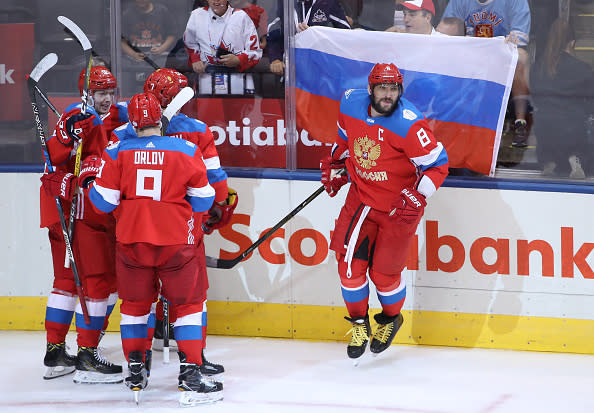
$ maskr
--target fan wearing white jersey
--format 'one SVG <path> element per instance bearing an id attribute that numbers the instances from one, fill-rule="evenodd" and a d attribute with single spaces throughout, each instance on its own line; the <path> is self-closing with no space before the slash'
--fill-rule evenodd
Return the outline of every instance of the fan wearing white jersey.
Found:
<path id="1" fill-rule="evenodd" d="M 184 35 L 184 42 L 188 51 L 190 63 L 194 72 L 205 73 L 207 65 L 223 66 L 234 68 L 242 72 L 256 65 L 262 57 L 262 50 L 259 43 L 257 30 L 249 16 L 243 10 L 231 8 L 227 0 L 208 0 L 208 7 L 198 8 L 192 12 L 188 21 Z"/>

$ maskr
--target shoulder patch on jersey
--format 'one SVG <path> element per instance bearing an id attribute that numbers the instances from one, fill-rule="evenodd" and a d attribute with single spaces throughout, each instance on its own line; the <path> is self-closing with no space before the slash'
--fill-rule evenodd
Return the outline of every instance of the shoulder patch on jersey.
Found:
<path id="1" fill-rule="evenodd" d="M 348 99 L 353 91 L 355 89 L 349 89 L 345 92 L 344 97 L 345 95 L 345 99 Z"/>
<path id="2" fill-rule="evenodd" d="M 155 148 L 155 146 L 151 140 L 145 147 L 148 148 Z"/>
<path id="3" fill-rule="evenodd" d="M 195 144 L 189 141 L 184 141 L 186 144 L 187 145 L 193 148 L 196 146 Z"/>
<path id="4" fill-rule="evenodd" d="M 110 141 L 109 140 L 108 145 L 106 148 L 108 150 L 112 150 L 118 147 L 121 141 L 114 142 Z"/>
<path id="5" fill-rule="evenodd" d="M 418 116 L 412 111 L 408 109 L 405 109 L 403 112 L 403 118 L 407 119 L 408 120 L 413 120 L 417 118 Z"/>

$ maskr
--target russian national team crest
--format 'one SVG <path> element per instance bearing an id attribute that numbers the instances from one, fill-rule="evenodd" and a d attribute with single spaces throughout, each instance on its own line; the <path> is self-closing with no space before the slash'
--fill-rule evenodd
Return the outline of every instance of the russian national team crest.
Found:
<path id="1" fill-rule="evenodd" d="M 368 138 L 368 136 L 360 137 L 354 140 L 354 155 L 355 159 L 360 166 L 365 169 L 370 169 L 378 164 L 374 161 L 381 155 L 381 149 L 380 145 L 373 140 Z"/>

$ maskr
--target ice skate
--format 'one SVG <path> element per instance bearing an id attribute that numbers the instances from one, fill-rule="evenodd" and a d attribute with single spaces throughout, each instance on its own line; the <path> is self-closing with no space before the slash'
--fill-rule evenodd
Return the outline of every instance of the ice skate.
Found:
<path id="1" fill-rule="evenodd" d="M 146 365 L 142 360 L 143 356 L 142 352 L 138 351 L 134 351 L 129 354 L 129 361 L 128 366 L 129 376 L 125 380 L 126 386 L 132 390 L 134 394 L 134 399 L 136 404 L 139 404 L 141 391 L 145 389 L 148 385 Z"/>
<path id="2" fill-rule="evenodd" d="M 115 365 L 107 361 L 98 351 L 96 347 L 79 347 L 77 356 L 76 371 L 73 381 L 76 383 L 84 383 L 88 384 L 105 383 L 107 384 L 123 382 L 122 369 L 121 365 Z"/>
<path id="3" fill-rule="evenodd" d="M 370 351 L 373 353 L 380 353 L 387 349 L 391 344 L 396 334 L 403 323 L 403 317 L 400 313 L 395 316 L 386 316 L 383 312 L 375 315 L 374 317 L 378 325 L 377 331 L 374 335 L 370 345 Z"/>
<path id="4" fill-rule="evenodd" d="M 153 343 L 152 348 L 156 351 L 163 351 L 164 346 L 163 331 L 163 320 L 158 320 L 157 318 L 155 326 Z M 174 334 L 174 324 L 169 324 L 169 349 L 172 351 L 177 351 L 178 349 Z"/>
<path id="5" fill-rule="evenodd" d="M 365 351 L 366 347 L 371 335 L 371 329 L 368 314 L 364 317 L 353 318 L 345 317 L 347 321 L 351 322 L 352 328 L 347 333 L 352 333 L 351 339 L 347 347 L 347 354 L 349 358 L 354 360 L 354 365 L 358 365 L 358 358 L 362 356 Z"/>
<path id="6" fill-rule="evenodd" d="M 202 351 L 202 364 L 200 367 L 200 373 L 205 376 L 207 376 L 211 379 L 217 381 L 223 381 L 223 374 L 225 370 L 222 365 L 213 363 L 209 361 L 205 358 L 204 349 Z"/>
<path id="7" fill-rule="evenodd" d="M 44 364 L 47 368 L 43 378 L 47 380 L 63 376 L 74 372 L 76 363 L 76 357 L 67 354 L 65 342 L 56 344 L 47 343 L 46 352 L 44 359 Z"/>
<path id="8" fill-rule="evenodd" d="M 207 403 L 212 403 L 223 399 L 223 384 L 205 377 L 200 372 L 200 367 L 196 364 L 186 362 L 186 357 L 183 352 L 179 352 L 180 364 L 180 373 L 178 377 L 178 389 L 183 392 L 179 400 L 180 407 L 189 407 Z"/>

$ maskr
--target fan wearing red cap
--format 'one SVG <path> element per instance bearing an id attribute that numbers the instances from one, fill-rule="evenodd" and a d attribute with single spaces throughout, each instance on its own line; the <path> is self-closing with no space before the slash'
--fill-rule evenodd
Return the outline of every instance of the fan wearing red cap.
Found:
<path id="1" fill-rule="evenodd" d="M 343 299 L 348 313 L 347 319 L 352 325 L 352 336 L 347 348 L 348 357 L 355 360 L 362 356 L 368 344 L 372 353 L 381 353 L 389 347 L 403 322 L 401 311 L 406 295 L 406 288 L 401 276 L 411 243 L 429 197 L 440 187 L 448 173 L 448 158 L 442 144 L 437 141 L 424 115 L 402 95 L 403 75 L 394 63 L 377 63 L 369 72 L 367 89 L 350 89 L 345 92 L 340 103 L 337 137 L 330 156 L 321 160 L 322 182 L 330 196 L 334 196 L 347 181 L 347 171 L 351 184 L 331 238 L 330 249 L 335 250 Z M 376 331 L 372 332 L 368 316 L 369 280 L 374 284 L 382 311 L 374 316 L 378 325 Z"/>
<path id="2" fill-rule="evenodd" d="M 405 30 L 407 33 L 431 35 L 435 33 L 435 29 L 433 27 L 431 22 L 435 14 L 435 9 L 432 0 L 409 0 L 400 4 L 399 8 L 404 12 L 404 20 Z"/>

